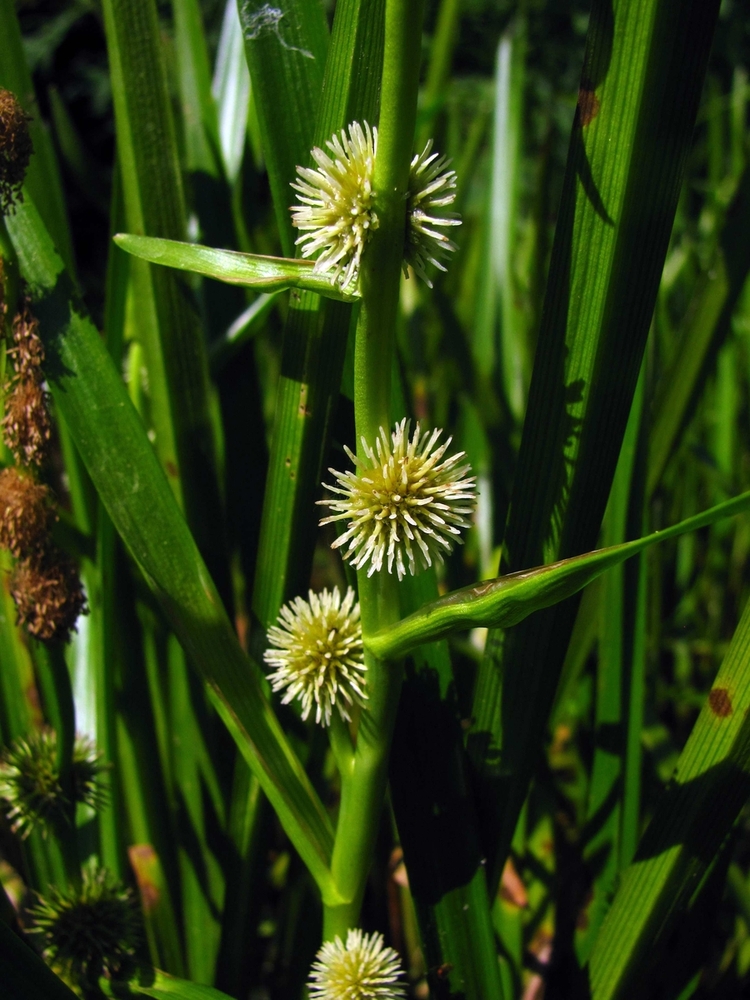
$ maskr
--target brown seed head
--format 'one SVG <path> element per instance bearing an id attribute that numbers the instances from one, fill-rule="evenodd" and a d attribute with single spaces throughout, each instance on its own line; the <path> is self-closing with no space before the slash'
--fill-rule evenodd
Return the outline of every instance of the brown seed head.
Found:
<path id="1" fill-rule="evenodd" d="M 0 472 L 0 547 L 6 548 L 17 558 L 35 555 L 41 551 L 47 543 L 50 528 L 55 516 L 52 506 L 52 493 L 48 487 L 35 481 L 31 476 L 12 466 Z"/>
<path id="2" fill-rule="evenodd" d="M 40 640 L 67 642 L 80 614 L 89 612 L 75 562 L 61 550 L 51 547 L 40 557 L 27 558 L 19 561 L 12 575 L 10 589 L 17 608 L 17 624 L 23 624 L 31 635 Z"/>
<path id="3" fill-rule="evenodd" d="M 51 424 L 47 404 L 47 394 L 38 380 L 32 377 L 26 377 L 13 382 L 6 398 L 6 413 L 2 423 L 6 444 L 19 464 L 41 466 L 45 460 L 51 435 Z"/>
<path id="4" fill-rule="evenodd" d="M 44 359 L 44 347 L 38 332 L 39 325 L 38 321 L 31 311 L 29 302 L 25 301 L 22 308 L 13 319 L 12 330 L 14 345 L 8 352 L 12 357 L 16 374 L 20 377 L 34 377 L 38 382 L 42 379 L 41 370 Z"/>
<path id="5" fill-rule="evenodd" d="M 28 124 L 31 119 L 23 109 L 12 92 L 0 88 L 0 213 L 7 214 L 17 202 L 22 200 L 21 188 L 33 149 Z"/>

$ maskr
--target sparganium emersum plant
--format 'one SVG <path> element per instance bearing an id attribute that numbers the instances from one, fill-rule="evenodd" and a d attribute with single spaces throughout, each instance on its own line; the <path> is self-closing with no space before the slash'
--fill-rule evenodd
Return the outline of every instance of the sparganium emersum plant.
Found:
<path id="1" fill-rule="evenodd" d="M 747 522 L 711 531 L 647 564 L 648 547 L 750 509 L 747 369 L 750 304 L 749 11 L 724 3 L 715 65 L 708 58 L 721 0 L 540 0 L 532 5 L 450 0 L 110 1 L 40 5 L 0 0 L 0 987 L 14 1000 L 55 995 L 288 1000 L 513 1000 L 545 994 L 577 1000 L 652 996 L 740 997 L 748 975 L 750 626 Z M 694 925 L 721 906 L 708 960 L 694 945 Z M 708 64 L 710 102 L 697 115 Z"/>

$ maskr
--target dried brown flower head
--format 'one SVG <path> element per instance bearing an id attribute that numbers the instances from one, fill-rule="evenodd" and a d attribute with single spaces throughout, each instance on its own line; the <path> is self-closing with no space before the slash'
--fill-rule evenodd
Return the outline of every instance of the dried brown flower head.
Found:
<path id="1" fill-rule="evenodd" d="M 10 588 L 17 610 L 17 624 L 23 624 L 31 635 L 43 641 L 53 640 L 67 642 L 80 614 L 87 613 L 86 599 L 75 562 L 61 550 L 51 547 L 42 556 L 23 559 L 18 562 L 12 575 Z"/>
<path id="2" fill-rule="evenodd" d="M 51 433 L 51 423 L 48 410 L 47 395 L 39 381 L 33 377 L 26 377 L 13 382 L 6 398 L 6 412 L 2 423 L 6 444 L 19 464 L 41 466 L 46 459 Z"/>
<path id="3" fill-rule="evenodd" d="M 31 118 L 23 109 L 12 92 L 0 88 L 0 212 L 6 215 L 16 202 L 22 200 L 21 188 L 33 149 L 28 124 Z"/>
<path id="4" fill-rule="evenodd" d="M 55 516 L 52 504 L 52 493 L 48 486 L 36 482 L 30 475 L 21 472 L 18 468 L 12 467 L 0 471 L 0 547 L 7 549 L 17 558 L 30 556 L 41 552 L 47 542 L 50 528 Z"/>
<path id="5" fill-rule="evenodd" d="M 37 382 L 42 380 L 41 370 L 44 359 L 44 347 L 38 331 L 39 323 L 31 311 L 29 302 L 25 301 L 21 309 L 14 318 L 12 328 L 14 347 L 7 352 L 12 357 L 16 374 L 21 378 L 34 377 Z"/>

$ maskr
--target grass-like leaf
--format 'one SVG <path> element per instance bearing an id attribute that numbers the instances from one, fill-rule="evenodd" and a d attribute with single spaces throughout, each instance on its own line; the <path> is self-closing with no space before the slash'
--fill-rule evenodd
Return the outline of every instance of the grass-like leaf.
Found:
<path id="1" fill-rule="evenodd" d="M 655 532 L 643 538 L 613 546 L 530 570 L 520 571 L 456 591 L 426 605 L 411 615 L 367 638 L 366 644 L 378 658 L 395 659 L 421 644 L 444 638 L 453 632 L 478 627 L 511 628 L 535 612 L 558 603 L 580 591 L 606 570 L 619 564 L 654 544 L 700 528 L 750 509 L 750 491 L 661 531 Z"/>
<path id="2" fill-rule="evenodd" d="M 88 470 L 114 524 L 159 601 L 187 653 L 207 685 L 215 705 L 276 810 L 291 839 L 312 872 L 324 896 L 335 898 L 328 868 L 332 839 L 330 821 L 261 690 L 257 670 L 243 654 L 217 593 L 158 462 L 141 421 L 95 327 L 79 310 L 69 278 L 29 197 L 8 224 L 45 338 L 48 378 L 58 406 L 69 425 Z"/>
<path id="3" fill-rule="evenodd" d="M 342 301 L 353 301 L 358 297 L 357 293 L 344 293 L 326 275 L 314 273 L 314 262 L 300 259 L 281 258 L 243 253 L 236 251 L 217 249 L 177 241 L 130 234 L 118 234 L 113 238 L 120 247 L 135 256 L 153 263 L 198 274 L 231 284 L 244 286 L 260 291 L 275 291 L 287 288 L 306 289 Z"/>
<path id="4" fill-rule="evenodd" d="M 690 0 L 598 0 L 593 4 L 577 110 L 573 129 L 524 428 L 504 542 L 508 570 L 516 571 L 578 554 L 595 546 L 638 377 L 694 126 L 718 5 Z M 491 858 L 490 888 L 496 887 L 536 760 L 533 750 L 542 739 L 578 605 L 574 601 L 543 612 L 504 635 L 491 634 L 477 681 L 468 746 L 474 765 L 485 849 Z"/>
<path id="5" fill-rule="evenodd" d="M 704 706 L 678 762 L 675 772 L 639 845 L 633 864 L 626 871 L 595 944 L 590 963 L 593 1000 L 610 1000 L 638 995 L 651 963 L 658 954 L 675 919 L 702 880 L 750 794 L 750 603 L 746 608 Z"/>

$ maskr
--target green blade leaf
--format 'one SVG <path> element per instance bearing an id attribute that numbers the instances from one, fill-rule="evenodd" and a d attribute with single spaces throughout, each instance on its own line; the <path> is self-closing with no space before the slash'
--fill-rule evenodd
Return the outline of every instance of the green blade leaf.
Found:
<path id="1" fill-rule="evenodd" d="M 225 171 L 231 184 L 237 179 L 242 162 L 246 138 L 250 96 L 250 78 L 245 57 L 242 32 L 235 0 L 227 0 L 217 54 L 212 87 L 217 106 L 219 136 Z"/>
<path id="2" fill-rule="evenodd" d="M 420 930 L 430 984 L 437 997 L 442 988 L 470 1000 L 506 997 L 502 990 L 483 861 L 469 782 L 453 674 L 447 643 L 427 643 L 412 654 L 407 663 L 393 739 L 389 769 L 392 801 Z M 401 598 L 412 607 L 438 595 L 434 571 L 404 581 Z"/>
<path id="3" fill-rule="evenodd" d="M 180 978 L 173 977 L 156 968 L 140 974 L 139 980 L 122 983 L 104 979 L 100 980 L 99 986 L 105 996 L 120 1000 L 127 997 L 138 996 L 150 997 L 156 1000 L 233 1000 L 228 995 L 209 986 L 197 984 Z"/>
<path id="4" fill-rule="evenodd" d="M 680 758 L 669 786 L 664 791 L 631 866 L 623 874 L 618 891 L 596 941 L 590 962 L 593 1000 L 609 1000 L 640 995 L 651 962 L 664 943 L 675 918 L 688 903 L 750 795 L 750 608 L 747 604 L 717 677 Z"/>
<path id="5" fill-rule="evenodd" d="M 340 301 L 355 301 L 359 293 L 344 293 L 325 275 L 314 273 L 314 262 L 300 259 L 280 258 L 212 248 L 178 241 L 128 234 L 118 234 L 113 238 L 121 248 L 139 258 L 168 267 L 196 273 L 228 283 L 253 288 L 260 291 L 275 291 L 286 288 L 306 289 Z"/>
<path id="6" fill-rule="evenodd" d="M 297 167 L 312 147 L 325 66 L 328 41 L 327 23 L 320 0 L 281 0 L 275 5 L 257 6 L 245 0 L 236 0 L 245 43 L 245 51 L 252 82 L 253 98 L 258 116 L 263 149 L 283 252 L 288 257 L 292 256 L 295 236 L 288 207 L 291 193 L 290 184 L 295 179 Z"/>
<path id="7" fill-rule="evenodd" d="M 132 261 L 131 271 L 138 303 L 138 338 L 144 349 L 149 380 L 150 410 L 156 434 L 155 447 L 224 601 L 231 604 L 231 588 L 211 417 L 207 355 L 197 307 L 177 275 Z M 103 0 L 103 14 L 111 76 L 117 140 L 127 226 L 136 233 L 171 239 L 184 238 L 186 213 L 178 151 L 157 9 L 154 0 Z"/>
<path id="8" fill-rule="evenodd" d="M 368 638 L 366 644 L 378 658 L 396 659 L 419 645 L 446 637 L 455 631 L 478 627 L 511 628 L 535 612 L 556 604 L 577 593 L 606 570 L 623 562 L 654 544 L 700 528 L 750 509 L 750 491 L 667 528 L 639 539 L 606 548 L 530 570 L 521 571 L 461 589 L 432 602 L 395 624 L 381 630 Z"/>
<path id="9" fill-rule="evenodd" d="M 336 899 L 328 867 L 332 843 L 330 820 L 262 692 L 257 670 L 243 653 L 211 579 L 156 458 L 143 425 L 95 328 L 81 311 L 71 285 L 30 197 L 9 220 L 9 230 L 39 319 L 47 355 L 46 372 L 56 403 L 66 420 L 93 481 L 115 527 L 130 550 L 192 662 L 203 678 L 218 711 L 259 780 L 289 835 L 325 896 Z"/>
<path id="10" fill-rule="evenodd" d="M 504 542 L 508 571 L 523 570 L 590 550 L 596 543 L 637 381 L 681 186 L 719 5 L 718 0 L 594 0 L 579 98 L 573 129 L 524 428 Z M 503 635 L 491 634 L 477 680 L 468 746 L 475 770 L 484 848 L 490 861 L 490 888 L 496 887 L 541 744 L 576 612 L 576 600 L 546 610 Z"/>

